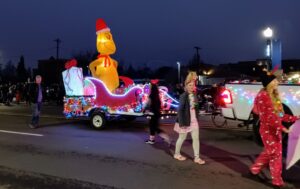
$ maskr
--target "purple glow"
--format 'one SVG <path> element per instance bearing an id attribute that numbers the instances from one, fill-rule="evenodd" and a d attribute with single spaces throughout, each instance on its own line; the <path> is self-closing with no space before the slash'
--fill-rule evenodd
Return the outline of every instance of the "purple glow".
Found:
<path id="1" fill-rule="evenodd" d="M 106 86 L 101 80 L 91 77 L 86 77 L 87 80 L 94 80 L 100 82 L 104 86 L 107 93 L 111 96 L 118 98 L 126 96 L 128 93 L 134 90 L 139 89 L 142 91 L 143 91 L 143 88 L 138 86 L 135 86 L 131 88 L 123 94 L 114 94 L 110 92 Z M 97 95 L 96 93 L 95 95 Z M 96 96 L 95 97 L 96 99 Z"/>

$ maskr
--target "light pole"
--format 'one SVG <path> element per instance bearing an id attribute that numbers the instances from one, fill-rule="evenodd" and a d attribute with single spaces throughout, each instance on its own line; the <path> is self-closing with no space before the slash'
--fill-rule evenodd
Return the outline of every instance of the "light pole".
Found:
<path id="1" fill-rule="evenodd" d="M 272 48 L 273 50 L 272 44 L 273 30 L 269 27 L 267 27 L 263 32 L 264 37 L 267 39 L 266 53 L 266 57 L 267 57 L 269 61 L 267 63 L 267 70 L 269 70 L 271 65 L 272 65 L 272 54 L 273 56 Z"/>
<path id="2" fill-rule="evenodd" d="M 62 41 L 58 38 L 54 40 L 57 44 L 56 47 L 56 60 L 60 59 L 59 58 L 59 46 Z"/>
<path id="3" fill-rule="evenodd" d="M 196 49 L 197 60 L 197 64 L 200 64 L 200 59 L 199 50 L 203 49 L 197 46 L 193 47 Z"/>
<path id="4" fill-rule="evenodd" d="M 182 82 L 180 80 L 180 66 L 181 66 L 179 61 L 177 61 L 178 69 L 178 83 Z"/>

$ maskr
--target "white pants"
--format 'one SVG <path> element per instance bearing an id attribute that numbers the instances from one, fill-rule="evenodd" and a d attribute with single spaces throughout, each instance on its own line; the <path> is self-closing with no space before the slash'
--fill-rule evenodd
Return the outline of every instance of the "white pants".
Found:
<path id="1" fill-rule="evenodd" d="M 199 134 L 199 129 L 194 129 L 196 130 L 191 131 L 192 140 L 192 144 L 195 158 L 199 158 L 200 149 Z M 186 140 L 187 136 L 188 133 L 179 133 L 179 136 L 176 143 L 175 155 L 180 155 L 181 148 L 184 141 Z"/>

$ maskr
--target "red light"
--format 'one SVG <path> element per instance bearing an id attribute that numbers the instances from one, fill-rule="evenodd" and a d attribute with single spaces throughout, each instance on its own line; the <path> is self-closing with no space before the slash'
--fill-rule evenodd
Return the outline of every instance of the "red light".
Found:
<path id="1" fill-rule="evenodd" d="M 225 104 L 232 104 L 232 99 L 230 91 L 227 89 L 225 89 L 221 94 L 221 96 Z"/>

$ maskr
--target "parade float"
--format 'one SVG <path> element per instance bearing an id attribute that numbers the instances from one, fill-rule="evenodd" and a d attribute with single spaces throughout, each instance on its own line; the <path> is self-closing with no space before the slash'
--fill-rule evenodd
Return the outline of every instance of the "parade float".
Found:
<path id="1" fill-rule="evenodd" d="M 90 63 L 89 68 L 92 74 L 92 77 L 84 77 L 82 73 L 82 68 L 77 67 L 77 61 L 74 59 L 68 61 L 65 65 L 66 70 L 62 74 L 66 95 L 64 98 L 64 114 L 66 118 L 89 118 L 92 126 L 98 129 L 103 128 L 108 120 L 121 117 L 131 121 L 138 116 L 145 116 L 145 108 L 151 88 L 151 84 L 158 83 L 158 80 L 151 80 L 153 81 L 145 84 L 135 84 L 132 79 L 124 76 L 119 76 L 117 70 L 118 62 L 110 57 L 110 55 L 115 53 L 116 47 L 111 33 L 103 19 L 97 19 L 96 26 L 97 42 L 96 44 L 99 54 L 98 58 Z M 167 88 L 163 86 L 159 86 L 161 105 L 161 109 L 162 115 L 175 115 L 178 104 L 178 101 L 170 96 Z"/>

